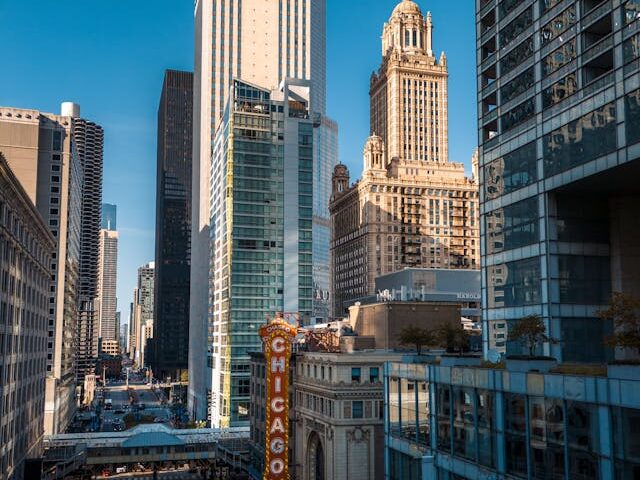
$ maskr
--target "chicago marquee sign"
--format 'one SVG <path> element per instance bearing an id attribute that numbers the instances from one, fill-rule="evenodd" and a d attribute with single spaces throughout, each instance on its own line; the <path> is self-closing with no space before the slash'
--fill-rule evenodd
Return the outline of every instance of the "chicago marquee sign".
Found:
<path id="1" fill-rule="evenodd" d="M 263 341 L 266 364 L 266 392 L 265 459 L 264 480 L 289 480 L 289 475 L 288 469 L 289 435 L 289 365 L 293 341 L 297 332 L 297 328 L 286 321 L 282 314 L 278 314 L 270 323 L 260 328 L 260 335 Z"/>

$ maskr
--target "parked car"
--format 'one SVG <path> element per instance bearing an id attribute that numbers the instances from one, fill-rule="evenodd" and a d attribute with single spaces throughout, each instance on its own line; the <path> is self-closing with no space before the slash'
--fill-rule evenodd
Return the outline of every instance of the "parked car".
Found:
<path id="1" fill-rule="evenodd" d="M 126 473 L 127 471 L 127 467 L 125 466 L 121 466 L 116 468 L 116 473 Z"/>

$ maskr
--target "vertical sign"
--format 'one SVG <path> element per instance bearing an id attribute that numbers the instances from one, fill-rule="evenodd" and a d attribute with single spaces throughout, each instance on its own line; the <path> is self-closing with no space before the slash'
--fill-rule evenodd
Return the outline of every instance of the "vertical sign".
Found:
<path id="1" fill-rule="evenodd" d="M 266 364 L 266 392 L 265 459 L 264 480 L 289 480 L 288 468 L 289 416 L 289 364 L 293 341 L 298 329 L 284 320 L 282 314 L 278 314 L 274 320 L 260 329 L 260 335 L 263 341 Z"/>

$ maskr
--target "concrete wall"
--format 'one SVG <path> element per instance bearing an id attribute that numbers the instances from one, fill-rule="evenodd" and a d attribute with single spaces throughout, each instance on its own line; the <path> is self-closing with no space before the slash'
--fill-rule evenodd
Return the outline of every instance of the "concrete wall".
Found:
<path id="1" fill-rule="evenodd" d="M 388 302 L 368 305 L 355 305 L 349 308 L 349 320 L 357 335 L 374 336 L 376 343 L 376 348 L 383 349 L 392 349 L 404 347 L 398 343 L 398 336 L 403 329 L 409 326 L 413 326 L 434 330 L 444 323 L 455 325 L 460 325 L 460 305 L 451 303 L 399 302 Z"/>

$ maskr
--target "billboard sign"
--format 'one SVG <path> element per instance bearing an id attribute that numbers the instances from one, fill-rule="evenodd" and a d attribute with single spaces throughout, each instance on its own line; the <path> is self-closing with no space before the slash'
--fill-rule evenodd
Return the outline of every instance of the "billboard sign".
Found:
<path id="1" fill-rule="evenodd" d="M 263 341 L 266 364 L 266 394 L 265 459 L 264 480 L 288 480 L 289 427 L 289 365 L 292 349 L 292 344 L 297 333 L 297 327 L 292 325 L 285 320 L 283 314 L 278 314 L 275 319 L 260 329 L 260 335 Z"/>

